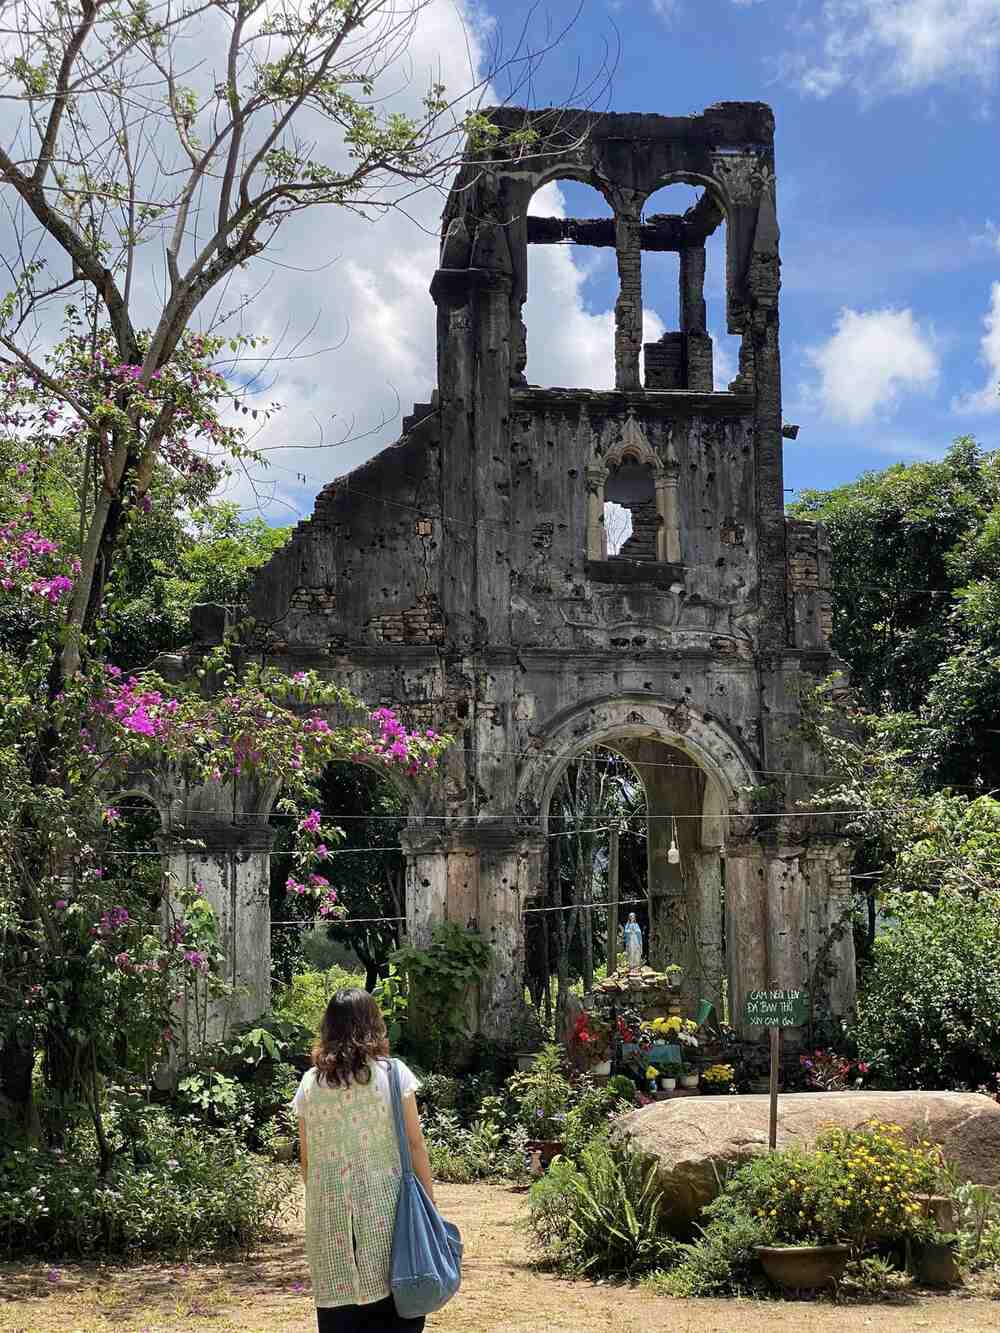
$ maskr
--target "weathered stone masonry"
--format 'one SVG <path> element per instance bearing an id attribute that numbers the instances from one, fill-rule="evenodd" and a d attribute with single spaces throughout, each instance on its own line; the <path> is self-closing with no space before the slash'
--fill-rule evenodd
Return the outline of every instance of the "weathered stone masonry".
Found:
<path id="1" fill-rule="evenodd" d="M 854 1002 L 851 931 L 840 928 L 851 897 L 837 832 L 811 819 L 775 816 L 811 790 L 817 762 L 800 735 L 800 685 L 822 679 L 836 664 L 829 648 L 828 552 L 821 529 L 784 520 L 778 310 L 780 271 L 771 111 L 762 104 L 725 103 L 692 118 L 504 110 L 493 113 L 501 131 L 535 122 L 546 151 L 510 163 L 500 148 L 464 167 L 445 211 L 440 265 L 430 289 L 437 308 L 438 387 L 430 403 L 418 406 L 397 443 L 320 493 L 314 512 L 257 578 L 250 610 L 270 634 L 272 659 L 290 672 L 308 666 L 328 671 L 372 704 L 392 703 L 407 720 L 449 731 L 457 738 L 435 782 L 416 786 L 407 837 L 409 930 L 420 941 L 444 918 L 476 925 L 494 944 L 497 961 L 478 998 L 481 1029 L 501 1034 L 522 992 L 522 907 L 545 881 L 547 804 L 563 764 L 595 742 L 611 746 L 633 760 L 648 786 L 652 957 L 683 962 L 692 994 L 718 996 L 725 969 L 734 1013 L 750 987 L 804 984 L 818 967 L 831 1007 L 843 1013 Z M 620 278 L 613 392 L 541 388 L 525 382 L 527 245 L 569 239 L 615 246 Z M 742 339 L 739 376 L 728 388 L 713 386 L 703 287 L 705 238 L 724 222 L 727 242 L 726 327 Z M 646 384 L 641 379 L 642 250 L 671 249 L 680 254 L 681 328 L 646 350 Z M 528 203 L 539 186 L 559 177 L 583 180 L 604 192 L 615 221 L 527 218 Z M 682 217 L 640 218 L 645 198 L 676 180 L 704 187 L 702 199 Z M 604 500 L 635 504 L 635 538 L 611 558 L 603 534 Z M 678 868 L 665 859 L 675 815 L 682 858 Z M 251 973 L 266 953 L 257 937 L 253 956 L 233 968 Z"/>

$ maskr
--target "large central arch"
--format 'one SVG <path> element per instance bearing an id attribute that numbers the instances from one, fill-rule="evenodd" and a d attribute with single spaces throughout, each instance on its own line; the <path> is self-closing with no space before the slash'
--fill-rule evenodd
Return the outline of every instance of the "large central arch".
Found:
<path id="1" fill-rule="evenodd" d="M 598 746 L 615 751 L 632 764 L 645 787 L 647 804 L 647 888 L 649 900 L 648 956 L 655 967 L 678 962 L 684 969 L 683 989 L 689 1003 L 705 997 L 719 1006 L 726 967 L 723 861 L 728 823 L 746 812 L 746 801 L 754 780 L 752 759 L 721 723 L 671 699 L 626 695 L 589 701 L 559 716 L 539 739 L 539 748 L 521 774 L 519 808 L 536 807 L 542 832 L 548 836 L 549 806 L 561 774 L 574 759 Z M 667 852 L 676 836 L 681 862 L 671 865 Z M 551 838 L 544 837 L 545 856 L 553 855 Z"/>

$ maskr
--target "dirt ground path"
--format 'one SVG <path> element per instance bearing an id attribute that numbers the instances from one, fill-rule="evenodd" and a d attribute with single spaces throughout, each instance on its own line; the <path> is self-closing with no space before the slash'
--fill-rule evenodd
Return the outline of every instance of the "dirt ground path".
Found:
<path id="1" fill-rule="evenodd" d="M 673 1333 L 857 1333 L 870 1329 L 875 1333 L 996 1333 L 1000 1328 L 1000 1303 L 967 1294 L 922 1295 L 893 1304 L 837 1306 L 823 1303 L 732 1301 L 675 1301 L 634 1288 L 565 1281 L 532 1270 L 520 1222 L 524 1196 L 496 1186 L 439 1186 L 441 1209 L 461 1226 L 466 1244 L 466 1277 L 461 1294 L 428 1324 L 428 1333 L 640 1333 L 666 1328 Z M 148 1265 L 124 1269 L 81 1265 L 54 1270 L 43 1265 L 0 1265 L 0 1330 L 4 1333 L 105 1333 L 112 1328 L 144 1333 L 214 1330 L 218 1333 L 310 1333 L 315 1328 L 301 1234 L 294 1228 L 247 1263 Z"/>

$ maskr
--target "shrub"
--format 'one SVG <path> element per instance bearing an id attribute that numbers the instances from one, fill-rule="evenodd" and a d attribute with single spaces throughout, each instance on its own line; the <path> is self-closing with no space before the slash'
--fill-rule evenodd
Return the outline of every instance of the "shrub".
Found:
<path id="1" fill-rule="evenodd" d="M 885 1259 L 876 1255 L 872 1255 L 858 1259 L 852 1259 L 847 1265 L 840 1290 L 870 1300 L 886 1296 L 904 1289 L 911 1280 L 902 1272 Z"/>
<path id="2" fill-rule="evenodd" d="M 815 1151 L 792 1148 L 757 1158 L 736 1172 L 707 1211 L 711 1217 L 730 1218 L 738 1214 L 757 1219 L 775 1243 L 823 1244 L 848 1241 L 860 1252 L 875 1238 L 900 1239 L 922 1233 L 926 1223 L 916 1194 L 932 1192 L 941 1172 L 940 1151 L 926 1143 L 908 1144 L 900 1126 L 873 1121 L 867 1128 L 851 1131 L 831 1128 L 818 1138 Z"/>
<path id="3" fill-rule="evenodd" d="M 922 1088 L 976 1087 L 1000 1067 L 1000 899 L 942 891 L 937 897 L 921 893 L 899 895 L 893 906 L 895 921 L 875 942 L 860 998 L 856 1037 L 861 1058 L 875 1065 L 880 1077 L 903 1086 Z"/>
<path id="4" fill-rule="evenodd" d="M 287 985 L 277 991 L 274 998 L 273 1013 L 275 1018 L 295 1021 L 307 1029 L 311 1035 L 316 1033 L 329 1000 L 339 988 L 364 987 L 365 975 L 361 970 L 357 972 L 335 965 L 326 970 L 308 971 L 296 974 Z"/>
<path id="5" fill-rule="evenodd" d="M 527 1174 L 526 1136 L 520 1126 L 504 1126 L 501 1121 L 489 1115 L 484 1115 L 465 1127 L 455 1112 L 442 1109 L 425 1115 L 423 1126 L 432 1172 L 437 1180 L 455 1183 L 468 1183 L 480 1179 L 524 1179 Z"/>
<path id="6" fill-rule="evenodd" d="M 679 1261 L 672 1270 L 655 1272 L 649 1280 L 655 1288 L 675 1297 L 693 1297 L 748 1294 L 762 1285 L 754 1247 L 767 1243 L 767 1232 L 758 1220 L 738 1213 L 729 1216 L 714 1218 L 696 1242 L 679 1248 Z"/>
<path id="7" fill-rule="evenodd" d="M 563 1127 L 564 1155 L 574 1159 L 579 1157 L 588 1144 L 606 1130 L 611 1120 L 634 1106 L 634 1099 L 631 1094 L 627 1101 L 623 1100 L 618 1089 L 607 1085 L 592 1085 L 585 1081 L 574 1105 L 566 1112 Z"/>
<path id="8" fill-rule="evenodd" d="M 538 1053 L 533 1069 L 512 1075 L 507 1084 L 508 1094 L 515 1104 L 519 1120 L 530 1138 L 538 1140 L 558 1140 L 562 1136 L 566 1114 L 574 1099 L 574 1088 L 562 1069 L 562 1052 L 558 1044 L 549 1043 Z"/>
<path id="9" fill-rule="evenodd" d="M 626 1145 L 601 1136 L 584 1148 L 577 1163 L 559 1157 L 532 1187 L 529 1196 L 529 1227 L 549 1262 L 566 1271 L 594 1276 L 634 1276 L 662 1267 L 676 1256 L 679 1246 L 662 1228 L 660 1217 L 661 1190 L 657 1186 L 656 1165 L 638 1155 Z"/>
<path id="10" fill-rule="evenodd" d="M 234 1248 L 246 1254 L 273 1229 L 294 1188 L 294 1172 L 246 1152 L 237 1134 L 227 1131 L 207 1135 L 203 1125 L 194 1121 L 178 1126 L 161 1113 L 142 1145 L 141 1164 L 120 1153 L 109 1176 L 100 1178 L 96 1153 L 86 1144 L 72 1156 L 30 1149 L 8 1153 L 0 1161 L 0 1252 L 6 1257 L 41 1253 L 50 1261 L 96 1255 L 187 1254 Z"/>
<path id="11" fill-rule="evenodd" d="M 754 1247 L 763 1244 L 823 1244 L 848 1241 L 856 1259 L 865 1258 L 865 1250 L 877 1242 L 897 1241 L 926 1234 L 930 1226 L 914 1196 L 933 1191 L 942 1171 L 939 1151 L 927 1142 L 908 1145 L 899 1126 L 875 1122 L 856 1132 L 833 1129 L 821 1136 L 814 1151 L 792 1148 L 758 1157 L 732 1174 L 720 1195 L 704 1210 L 708 1220 L 698 1240 L 684 1248 L 683 1258 L 674 1270 L 657 1278 L 658 1285 L 675 1296 L 736 1295 L 752 1290 L 758 1278 Z"/>

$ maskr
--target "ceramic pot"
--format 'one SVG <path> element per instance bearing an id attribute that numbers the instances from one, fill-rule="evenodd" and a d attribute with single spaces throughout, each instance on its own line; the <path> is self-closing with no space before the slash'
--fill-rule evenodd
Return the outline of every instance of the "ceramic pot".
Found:
<path id="1" fill-rule="evenodd" d="M 680 1080 L 681 1087 L 688 1089 L 698 1088 L 700 1075 L 696 1074 L 682 1076 Z"/>
<path id="2" fill-rule="evenodd" d="M 565 1145 L 563 1141 L 529 1140 L 525 1145 L 527 1152 L 538 1155 L 542 1168 L 547 1168 L 553 1159 L 564 1151 Z"/>
<path id="3" fill-rule="evenodd" d="M 661 1090 L 669 1092 L 675 1090 L 678 1081 L 674 1078 L 662 1077 L 659 1082 Z"/>
<path id="4" fill-rule="evenodd" d="M 592 1067 L 591 1073 L 600 1077 L 609 1076 L 611 1071 L 611 1064 L 610 1060 L 605 1060 L 599 1062 Z"/>
<path id="5" fill-rule="evenodd" d="M 812 1290 L 836 1285 L 844 1273 L 850 1254 L 849 1246 L 841 1244 L 818 1246 L 757 1246 L 755 1251 L 769 1280 L 782 1289 L 791 1290 Z"/>

